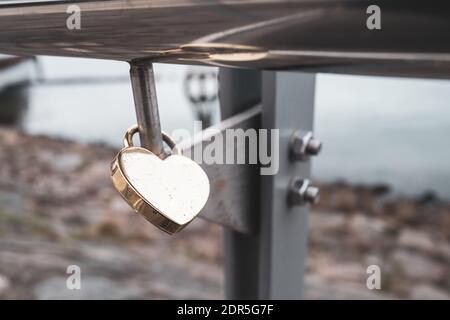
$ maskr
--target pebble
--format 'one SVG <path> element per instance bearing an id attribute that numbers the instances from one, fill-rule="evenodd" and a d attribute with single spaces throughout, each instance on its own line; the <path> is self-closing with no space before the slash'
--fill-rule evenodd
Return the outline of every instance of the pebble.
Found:
<path id="1" fill-rule="evenodd" d="M 53 156 L 52 164 L 52 168 L 56 171 L 62 173 L 67 173 L 72 172 L 79 168 L 83 162 L 83 158 L 80 154 L 74 153 L 67 153 L 63 154 Z"/>
<path id="2" fill-rule="evenodd" d="M 10 283 L 9 279 L 5 276 L 1 274 L 0 275 L 0 296 L 7 292 L 8 291 L 10 287 Z"/>
<path id="3" fill-rule="evenodd" d="M 430 285 L 420 285 L 413 288 L 410 297 L 412 298 L 410 299 L 429 300 L 450 300 L 450 296 L 448 291 L 446 292 L 440 289 Z"/>
<path id="4" fill-rule="evenodd" d="M 449 266 L 450 266 L 450 243 L 440 243 L 436 245 L 436 249 L 439 254 L 445 259 L 446 259 Z"/>
<path id="5" fill-rule="evenodd" d="M 316 212 L 311 213 L 309 220 L 309 229 L 313 231 L 319 231 L 317 232 L 325 231 L 329 231 L 338 230 L 345 227 L 346 221 L 346 216 L 342 213 L 324 212 L 318 211 L 320 212 Z"/>
<path id="6" fill-rule="evenodd" d="M 435 246 L 431 238 L 428 234 L 415 230 L 409 228 L 402 230 L 399 236 L 398 241 L 398 245 L 406 247 L 427 252 L 432 252 Z"/>
<path id="7" fill-rule="evenodd" d="M 350 263 L 332 263 L 323 265 L 320 269 L 316 270 L 320 277 L 330 280 L 341 281 L 348 281 L 358 283 L 365 286 L 367 276 L 366 271 L 366 267 L 361 264 L 348 262 Z"/>
<path id="8" fill-rule="evenodd" d="M 369 217 L 364 214 L 355 214 L 349 222 L 349 230 L 352 234 L 353 237 L 356 242 L 364 245 L 369 247 L 375 245 L 375 243 L 379 242 L 380 238 L 383 237 L 383 232 L 386 228 L 386 225 L 384 221 L 378 218 L 373 218 Z"/>
<path id="9" fill-rule="evenodd" d="M 402 270 L 403 274 L 412 279 L 417 280 L 434 281 L 438 281 L 443 278 L 444 273 L 444 269 L 439 263 L 434 261 L 428 257 L 418 254 L 407 251 L 403 249 L 401 249 L 393 253 L 392 258 L 392 262 Z"/>
<path id="10" fill-rule="evenodd" d="M 143 293 L 142 289 L 132 286 L 125 286 L 119 283 L 103 277 L 90 277 L 81 278 L 81 289 L 71 289 L 67 288 L 65 277 L 54 277 L 42 281 L 36 285 L 33 291 L 36 298 L 40 300 L 90 300 L 94 299 L 111 300 L 115 300 L 139 298 Z"/>

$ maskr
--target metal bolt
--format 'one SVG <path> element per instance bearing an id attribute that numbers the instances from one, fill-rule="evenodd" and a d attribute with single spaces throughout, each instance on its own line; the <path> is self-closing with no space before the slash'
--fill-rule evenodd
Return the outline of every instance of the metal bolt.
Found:
<path id="1" fill-rule="evenodd" d="M 319 154 L 321 150 L 322 146 L 322 142 L 319 140 L 315 138 L 311 138 L 307 144 L 306 147 L 306 154 L 315 156 Z"/>
<path id="2" fill-rule="evenodd" d="M 319 154 L 322 148 L 322 142 L 314 137 L 311 131 L 305 133 L 300 130 L 296 130 L 293 134 L 291 138 L 290 150 L 293 159 L 299 161 L 303 161 L 308 160 L 310 156 L 315 156 Z"/>
<path id="3" fill-rule="evenodd" d="M 320 196 L 320 192 L 318 188 L 311 185 L 309 179 L 302 179 L 297 177 L 292 180 L 290 187 L 289 194 L 289 200 L 292 205 L 303 205 L 308 203 L 310 204 L 314 204 L 318 203 Z"/>
<path id="4" fill-rule="evenodd" d="M 304 198 L 306 202 L 314 204 L 318 203 L 318 202 L 320 198 L 320 193 L 319 188 L 312 186 L 308 186 L 304 194 Z"/>

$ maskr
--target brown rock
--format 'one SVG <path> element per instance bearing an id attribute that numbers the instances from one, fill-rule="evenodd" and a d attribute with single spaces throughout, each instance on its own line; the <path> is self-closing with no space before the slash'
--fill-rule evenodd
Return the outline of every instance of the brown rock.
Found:
<path id="1" fill-rule="evenodd" d="M 348 262 L 342 263 L 335 262 L 328 264 L 317 270 L 318 275 L 323 278 L 334 281 L 341 281 L 358 283 L 365 284 L 366 278 L 366 266 L 358 263 Z"/>
<path id="2" fill-rule="evenodd" d="M 413 249 L 420 250 L 428 252 L 432 252 L 434 249 L 434 244 L 430 236 L 425 233 L 420 231 L 407 228 L 407 229 L 402 230 L 399 236 L 398 241 L 398 245 Z"/>
<path id="3" fill-rule="evenodd" d="M 382 237 L 383 233 L 386 228 L 386 224 L 382 219 L 369 217 L 363 214 L 355 214 L 351 219 L 349 223 L 349 229 L 355 242 L 367 246 L 372 246 Z"/>
<path id="4" fill-rule="evenodd" d="M 422 284 L 413 288 L 411 293 L 410 295 L 411 299 L 430 300 L 450 300 L 450 297 L 449 292 L 446 292 L 436 287 L 435 286 Z"/>
<path id="5" fill-rule="evenodd" d="M 10 283 L 9 279 L 5 276 L 1 274 L 0 275 L 0 296 L 6 293 L 10 287 Z"/>
<path id="6" fill-rule="evenodd" d="M 341 213 L 325 212 L 322 211 L 318 212 L 315 211 L 310 214 L 309 223 L 309 227 L 311 231 L 330 231 L 339 230 L 345 227 L 346 223 L 346 219 L 345 215 Z"/>
<path id="7" fill-rule="evenodd" d="M 209 239 L 207 242 L 203 236 L 199 235 L 191 238 L 186 241 L 186 245 L 182 246 L 186 254 L 195 258 L 210 261 L 219 261 L 221 257 L 221 249 L 222 251 L 221 241 L 218 239 Z"/>
<path id="8" fill-rule="evenodd" d="M 440 256 L 447 260 L 447 262 L 450 266 L 450 244 L 448 243 L 440 243 L 436 244 L 436 250 Z"/>
<path id="9" fill-rule="evenodd" d="M 417 209 L 416 205 L 413 201 L 403 200 L 399 200 L 401 201 L 396 201 L 394 205 L 393 206 L 393 210 L 390 214 L 394 214 L 397 219 L 397 223 L 398 223 L 397 227 L 401 227 L 403 223 L 409 223 L 415 219 L 417 215 L 416 213 Z"/>
<path id="10" fill-rule="evenodd" d="M 392 260 L 393 264 L 399 268 L 404 275 L 414 280 L 437 281 L 441 280 L 445 277 L 444 269 L 439 263 L 435 262 L 432 258 L 419 254 L 412 253 L 408 251 L 403 250 L 399 250 L 394 252 L 392 256 Z"/>
<path id="11" fill-rule="evenodd" d="M 357 208 L 358 204 L 358 199 L 357 195 L 353 190 L 349 189 L 336 189 L 330 196 L 330 200 L 329 200 L 332 205 L 332 207 L 340 210 L 347 211 L 355 210 Z"/>
<path id="12" fill-rule="evenodd" d="M 4 128 L 0 129 L 0 136 L 2 144 L 6 145 L 7 146 L 16 146 L 21 137 L 19 135 L 16 131 L 4 129 L 2 129 Z"/>

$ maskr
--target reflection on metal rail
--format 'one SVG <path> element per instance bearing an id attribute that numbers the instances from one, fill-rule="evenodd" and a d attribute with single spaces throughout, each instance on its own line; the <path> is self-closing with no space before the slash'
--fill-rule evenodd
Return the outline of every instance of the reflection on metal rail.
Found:
<path id="1" fill-rule="evenodd" d="M 263 1 L 242 0 L 212 1 L 169 0 L 165 1 L 143 0 L 125 1 L 111 0 L 107 1 L 65 1 L 47 2 L 37 1 L 23 5 L 16 4 L 0 5 L 0 52 L 21 55 L 51 55 L 85 57 L 131 61 L 157 61 L 173 63 L 201 64 L 261 69 L 301 69 L 313 72 L 328 72 L 449 78 L 450 72 L 450 4 L 447 0 L 435 0 L 432 4 L 415 0 L 377 1 L 377 5 L 381 8 L 382 30 L 368 30 L 366 26 L 366 9 L 372 3 L 366 0 L 306 1 L 267 0 Z M 68 30 L 65 24 L 68 15 L 66 11 L 68 3 L 79 5 L 81 12 L 81 30 Z"/>

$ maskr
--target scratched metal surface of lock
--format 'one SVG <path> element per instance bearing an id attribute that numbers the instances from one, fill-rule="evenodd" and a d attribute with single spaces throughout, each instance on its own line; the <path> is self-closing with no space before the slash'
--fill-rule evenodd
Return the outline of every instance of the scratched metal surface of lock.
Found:
<path id="1" fill-rule="evenodd" d="M 111 163 L 111 178 L 114 186 L 129 205 L 153 224 L 167 233 L 172 234 L 180 231 L 193 220 L 205 205 L 209 195 L 210 186 L 208 177 L 201 167 L 193 161 L 180 153 L 172 139 L 163 132 L 163 140 L 171 149 L 171 154 L 163 160 L 149 150 L 141 147 L 133 146 L 132 136 L 139 131 L 137 126 L 133 126 L 124 134 L 124 146 Z"/>

